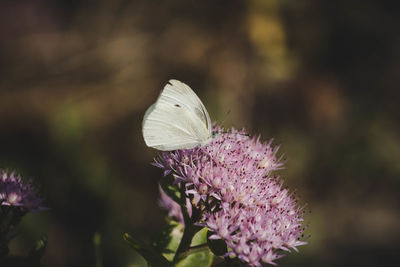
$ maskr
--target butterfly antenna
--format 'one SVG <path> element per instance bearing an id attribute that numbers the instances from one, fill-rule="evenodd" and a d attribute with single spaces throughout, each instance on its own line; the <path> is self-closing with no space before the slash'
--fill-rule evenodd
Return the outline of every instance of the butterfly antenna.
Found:
<path id="1" fill-rule="evenodd" d="M 222 121 L 221 120 L 221 124 L 222 126 L 230 114 L 231 113 L 231 109 L 229 109 L 226 113 Z"/>
<path id="2" fill-rule="evenodd" d="M 221 125 L 223 125 L 223 124 L 226 120 L 230 114 L 231 113 L 231 109 L 229 109 L 226 113 L 222 121 L 221 120 Z M 243 135 L 241 136 L 246 136 L 250 137 L 250 134 L 246 133 L 234 133 L 236 134 Z M 231 134 L 233 134 L 225 131 L 221 133 L 227 134 L 225 133 Z"/>

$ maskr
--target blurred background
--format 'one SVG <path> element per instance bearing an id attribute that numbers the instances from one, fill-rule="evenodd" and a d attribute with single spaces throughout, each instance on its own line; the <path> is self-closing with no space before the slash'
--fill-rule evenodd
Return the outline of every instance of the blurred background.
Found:
<path id="1" fill-rule="evenodd" d="M 158 206 L 158 181 L 162 172 L 149 164 L 158 152 L 145 146 L 141 133 L 141 121 L 146 108 L 154 102 L 160 91 L 170 78 L 178 79 L 190 85 L 203 101 L 213 119 L 220 122 L 230 113 L 224 123 L 225 127 L 243 128 L 265 140 L 273 139 L 287 159 L 286 168 L 281 173 L 291 190 L 296 190 L 311 213 L 307 215 L 309 244 L 277 262 L 282 266 L 400 266 L 399 252 L 400 230 L 400 112 L 399 108 L 400 60 L 400 5 L 395 1 L 296 1 L 280 0 L 164 1 L 2 0 L 0 8 L 0 168 L 16 169 L 27 179 L 33 179 L 41 189 L 48 211 L 26 216 L 23 221 L 20 234 L 11 245 L 12 255 L 25 254 L 39 237 L 48 234 L 48 247 L 43 258 L 43 266 L 94 266 L 93 234 L 101 233 L 104 266 L 144 266 L 144 261 L 122 241 L 122 233 L 131 232 L 149 241 L 163 227 L 165 214 Z"/>

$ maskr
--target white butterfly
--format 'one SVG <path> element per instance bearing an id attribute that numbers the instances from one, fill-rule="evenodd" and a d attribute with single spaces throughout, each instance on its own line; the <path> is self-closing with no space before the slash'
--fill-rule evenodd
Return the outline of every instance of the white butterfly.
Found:
<path id="1" fill-rule="evenodd" d="M 204 146 L 212 140 L 212 129 L 210 117 L 202 102 L 189 86 L 177 80 L 170 80 L 161 93 L 155 103 L 148 108 L 144 116 L 142 127 L 142 132 L 146 145 L 162 151 L 168 151 L 180 149 L 189 149 L 198 146 Z"/>

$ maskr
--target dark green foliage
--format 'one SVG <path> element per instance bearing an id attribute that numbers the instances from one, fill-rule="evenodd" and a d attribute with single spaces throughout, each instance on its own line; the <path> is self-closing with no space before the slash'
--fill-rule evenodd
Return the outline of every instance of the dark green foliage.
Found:
<path id="1" fill-rule="evenodd" d="M 223 240 L 219 239 L 215 240 L 209 239 L 209 238 L 213 233 L 209 231 L 207 233 L 207 243 L 210 249 L 215 255 L 220 256 L 221 256 L 227 253 L 227 246 L 225 242 Z"/>
<path id="2" fill-rule="evenodd" d="M 144 257 L 149 264 L 154 267 L 167 267 L 171 265 L 170 262 L 169 262 L 152 247 L 126 233 L 126 234 L 123 235 L 124 240 L 134 249 L 142 256 Z"/>

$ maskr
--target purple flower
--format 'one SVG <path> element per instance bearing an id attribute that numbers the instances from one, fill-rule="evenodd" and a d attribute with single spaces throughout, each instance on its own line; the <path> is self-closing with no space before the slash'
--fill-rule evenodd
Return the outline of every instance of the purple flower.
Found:
<path id="1" fill-rule="evenodd" d="M 24 183 L 20 175 L 16 174 L 14 171 L 10 173 L 4 170 L 0 170 L 0 205 L 3 206 L 18 207 L 25 212 L 36 211 L 40 210 L 45 207 L 41 206 L 43 200 L 38 197 L 37 190 L 33 187 L 31 183 Z"/>
<path id="2" fill-rule="evenodd" d="M 184 224 L 183 214 L 182 214 L 181 210 L 181 206 L 174 201 L 163 191 L 161 187 L 159 187 L 160 195 L 161 197 L 159 202 L 160 206 L 166 210 L 168 210 L 168 216 L 176 219 L 179 223 Z"/>
<path id="3" fill-rule="evenodd" d="M 251 138 L 242 131 L 233 129 L 227 134 L 222 128 L 214 127 L 217 134 L 210 144 L 192 149 L 160 153 L 154 165 L 164 170 L 164 175 L 171 173 L 175 179 L 175 183 L 185 188 L 186 197 L 193 206 L 192 209 L 196 209 L 202 212 L 202 220 L 196 223 L 208 227 L 213 233 L 210 239 L 223 239 L 231 250 L 227 253 L 235 255 L 243 262 L 251 266 L 261 266 L 262 262 L 275 265 L 275 260 L 283 256 L 280 251 L 288 251 L 306 243 L 300 240 L 304 231 L 302 214 L 302 208 L 297 207 L 297 202 L 293 195 L 286 189 L 282 187 L 282 180 L 271 173 L 284 167 L 281 159 L 276 156 L 279 147 L 272 147 L 271 142 L 263 143 L 257 138 Z"/>

